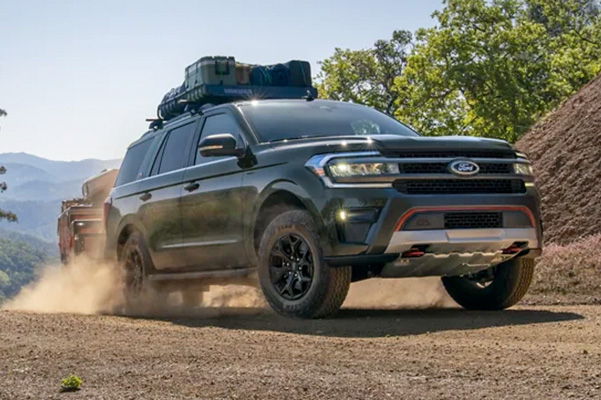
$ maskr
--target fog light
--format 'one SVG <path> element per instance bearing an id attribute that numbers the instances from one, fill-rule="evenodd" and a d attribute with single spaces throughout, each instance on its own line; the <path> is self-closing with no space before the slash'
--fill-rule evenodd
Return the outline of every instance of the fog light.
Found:
<path id="1" fill-rule="evenodd" d="M 515 174 L 532 176 L 533 174 L 533 170 L 531 165 L 530 164 L 518 163 L 513 164 Z"/>

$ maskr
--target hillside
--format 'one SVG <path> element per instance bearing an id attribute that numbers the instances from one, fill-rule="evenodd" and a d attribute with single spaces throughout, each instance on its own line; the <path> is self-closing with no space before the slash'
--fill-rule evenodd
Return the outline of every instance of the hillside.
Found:
<path id="1" fill-rule="evenodd" d="M 26 285 L 34 279 L 36 268 L 47 261 L 54 259 L 57 255 L 56 246 L 40 240 L 34 237 L 13 232 L 0 230 L 0 303 L 7 298 L 11 298 L 19 292 L 22 286 Z"/>
<path id="2" fill-rule="evenodd" d="M 542 198 L 542 209 L 546 241 L 550 243 L 567 244 L 587 236 L 601 232 L 601 145 L 601 75 L 588 84 L 553 113 L 538 124 L 517 143 L 517 147 L 528 154 L 533 163 L 537 177 L 537 182 Z"/>
<path id="3" fill-rule="evenodd" d="M 6 181 L 8 185 L 8 190 L 0 195 L 0 208 L 12 211 L 19 217 L 18 223 L 0 222 L 0 229 L 8 230 L 33 235 L 54 244 L 57 240 L 56 231 L 56 221 L 60 211 L 61 200 L 81 196 L 81 185 L 88 178 L 99 173 L 105 169 L 116 168 L 120 166 L 121 160 L 104 160 L 90 159 L 79 161 L 58 161 L 46 159 L 25 153 L 2 153 L 0 157 L 0 164 L 6 167 L 7 173 L 1 177 L 0 181 Z"/>
<path id="4" fill-rule="evenodd" d="M 50 181 L 39 179 L 35 179 L 17 185 L 8 183 L 11 189 L 2 194 L 2 198 L 7 200 L 26 201 L 59 201 L 68 198 L 81 197 L 82 193 L 81 185 L 85 179 L 81 179 L 66 181 Z"/>
<path id="5" fill-rule="evenodd" d="M 121 159 L 109 160 L 87 159 L 79 161 L 61 161 L 51 160 L 25 153 L 2 153 L 0 156 L 0 165 L 5 165 L 9 172 L 6 176 L 6 180 L 10 185 L 12 176 L 21 176 L 20 170 L 21 166 L 32 167 L 42 171 L 51 177 L 50 179 L 28 174 L 31 180 L 58 181 L 63 182 L 67 181 L 80 180 L 82 181 L 100 172 L 105 169 L 118 168 L 121 162 Z M 11 164 L 17 168 L 8 169 Z"/>
<path id="6" fill-rule="evenodd" d="M 54 258 L 58 259 L 59 255 L 58 246 L 53 243 L 50 243 L 32 235 L 25 234 L 10 230 L 0 229 L 0 239 L 9 240 L 15 242 L 20 242 L 24 243 L 28 245 L 35 250 L 43 253 L 46 258 Z"/>
<path id="7" fill-rule="evenodd" d="M 61 203 L 57 200 L 53 201 L 22 201 L 2 200 L 6 192 L 0 196 L 0 208 L 10 210 L 16 214 L 19 218 L 18 222 L 12 222 L 0 221 L 0 229 L 15 231 L 20 233 L 32 235 L 49 242 L 57 243 L 57 219 L 60 212 Z"/>

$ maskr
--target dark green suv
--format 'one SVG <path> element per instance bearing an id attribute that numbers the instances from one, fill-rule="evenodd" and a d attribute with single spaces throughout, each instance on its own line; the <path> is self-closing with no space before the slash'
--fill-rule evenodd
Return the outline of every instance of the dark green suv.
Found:
<path id="1" fill-rule="evenodd" d="M 125 270 L 125 287 L 129 301 L 139 301 L 150 286 L 173 283 L 202 284 L 225 282 L 257 272 L 263 292 L 270 305 L 281 314 L 310 318 L 328 316 L 341 307 L 351 283 L 373 277 L 406 277 L 441 276 L 450 295 L 464 307 L 474 309 L 503 309 L 516 303 L 525 293 L 533 276 L 534 258 L 540 254 L 542 239 L 538 195 L 529 161 L 505 141 L 468 137 L 422 137 L 395 119 L 363 105 L 311 99 L 240 101 L 191 111 L 153 128 L 129 147 L 115 186 L 105 205 L 108 256 L 118 259 Z"/>

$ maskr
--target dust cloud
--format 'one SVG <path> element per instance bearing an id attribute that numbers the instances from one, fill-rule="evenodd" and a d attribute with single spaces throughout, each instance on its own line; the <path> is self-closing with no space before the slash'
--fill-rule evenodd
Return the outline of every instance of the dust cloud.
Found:
<path id="1" fill-rule="evenodd" d="M 196 287 L 176 291 L 155 290 L 146 298 L 143 305 L 135 308 L 127 307 L 123 294 L 122 275 L 117 265 L 110 263 L 92 260 L 84 256 L 79 256 L 67 266 L 56 264 L 43 266 L 34 281 L 22 289 L 17 296 L 3 305 L 2 309 L 27 311 L 43 313 L 106 314 L 146 316 L 203 316 L 194 310 L 200 307 L 206 307 L 215 309 L 231 307 L 239 309 L 244 308 L 263 309 L 266 303 L 254 280 L 248 279 L 237 281 L 237 285 L 217 285 L 204 287 L 204 292 Z M 195 298 L 198 302 L 191 302 L 189 298 Z"/>
<path id="2" fill-rule="evenodd" d="M 376 278 L 354 283 L 351 286 L 350 290 L 343 307 L 348 308 L 393 309 L 449 308 L 457 306 L 455 302 L 449 297 L 444 288 L 439 277 L 422 278 L 386 279 L 380 279 Z"/>
<path id="3" fill-rule="evenodd" d="M 2 309 L 30 311 L 44 313 L 66 313 L 89 314 L 112 313 L 119 309 L 124 303 L 118 270 L 114 265 L 91 260 L 82 256 L 67 266 L 57 264 L 44 266 L 40 269 L 37 279 L 22 289 L 18 295 L 4 305 Z"/>
<path id="4" fill-rule="evenodd" d="M 36 280 L 22 289 L 17 296 L 3 305 L 3 309 L 48 313 L 105 314 L 148 316 L 204 316 L 202 309 L 209 312 L 206 316 L 229 315 L 228 307 L 232 311 L 246 309 L 261 313 L 268 308 L 255 277 L 225 285 L 221 284 L 205 286 L 201 289 L 192 287 L 168 292 L 164 290 L 152 293 L 142 308 L 132 309 L 125 306 L 120 269 L 114 264 L 92 260 L 82 255 L 67 266 L 57 265 L 46 265 L 41 268 Z M 374 279 L 353 283 L 343 307 L 348 308 L 383 309 L 404 309 L 453 307 L 455 304 L 446 293 L 439 278 L 410 278 L 408 279 Z"/>

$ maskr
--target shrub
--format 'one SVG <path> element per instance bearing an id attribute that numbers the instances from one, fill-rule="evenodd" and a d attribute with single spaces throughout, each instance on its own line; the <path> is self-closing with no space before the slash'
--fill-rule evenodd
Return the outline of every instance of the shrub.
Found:
<path id="1" fill-rule="evenodd" d="M 61 392 L 69 392 L 81 390 L 80 389 L 83 382 L 81 378 L 75 375 L 72 374 L 67 377 L 62 379 L 61 384 Z"/>

